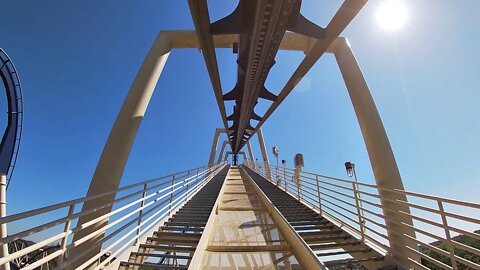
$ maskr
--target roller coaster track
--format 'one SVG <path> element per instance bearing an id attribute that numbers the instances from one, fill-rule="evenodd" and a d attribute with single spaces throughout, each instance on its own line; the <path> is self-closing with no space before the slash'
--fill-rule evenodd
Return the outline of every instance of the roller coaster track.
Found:
<path id="1" fill-rule="evenodd" d="M 22 135 L 23 125 L 23 96 L 19 77 L 14 65 L 10 58 L 2 48 L 0 48 L 0 75 L 2 79 L 7 99 L 8 112 L 7 121 L 7 126 L 1 141 L 0 150 L 0 172 L 7 175 L 7 188 L 9 186 L 17 160 L 20 147 L 20 143 Z"/>

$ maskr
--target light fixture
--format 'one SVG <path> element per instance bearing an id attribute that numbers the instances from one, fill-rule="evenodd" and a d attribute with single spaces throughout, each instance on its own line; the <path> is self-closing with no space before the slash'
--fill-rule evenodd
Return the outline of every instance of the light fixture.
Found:
<path id="1" fill-rule="evenodd" d="M 345 164 L 345 168 L 348 176 L 350 177 L 354 176 L 355 164 L 350 162 L 346 162 Z"/>
<path id="2" fill-rule="evenodd" d="M 272 149 L 272 151 L 275 157 L 276 156 L 278 159 L 279 151 L 279 150 L 275 145 Z"/>

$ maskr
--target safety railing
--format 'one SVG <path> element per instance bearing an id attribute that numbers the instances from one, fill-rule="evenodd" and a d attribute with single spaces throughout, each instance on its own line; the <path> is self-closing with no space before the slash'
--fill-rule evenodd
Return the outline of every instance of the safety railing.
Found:
<path id="1" fill-rule="evenodd" d="M 15 264 L 15 268 L 32 269 L 47 265 L 51 268 L 73 268 L 82 269 L 94 265 L 93 269 L 101 269 L 108 265 L 118 264 L 123 255 L 129 253 L 133 246 L 155 231 L 160 223 L 170 216 L 195 194 L 227 164 L 224 162 L 211 167 L 205 166 L 133 184 L 105 193 L 91 197 L 86 197 L 7 216 L 0 220 L 0 224 L 7 224 L 10 234 L 0 239 L 0 245 L 10 245 L 10 254 L 0 258 L 0 268 L 9 263 Z M 113 194 L 117 194 L 115 200 L 87 211 L 79 210 L 85 202 L 101 198 Z M 79 226 L 76 224 L 79 218 L 111 206 L 113 210 Z M 73 235 L 106 219 L 109 220 L 92 233 L 73 241 Z M 91 239 L 95 239 L 82 254 L 72 254 L 68 251 Z M 77 261 L 85 255 L 101 249 L 86 261 Z M 13 249 L 20 241 L 23 249 Z"/>
<path id="2" fill-rule="evenodd" d="M 390 241 L 388 233 L 393 233 L 406 239 L 408 252 L 405 256 L 410 263 L 410 268 L 421 269 L 480 269 L 480 203 L 474 203 L 428 195 L 401 190 L 380 188 L 376 185 L 364 183 L 270 165 L 270 178 L 264 164 L 248 161 L 244 164 L 255 171 L 280 188 L 315 210 L 353 236 L 363 241 L 382 254 L 391 254 Z M 410 230 L 415 231 L 415 236 L 404 234 L 398 231 L 392 232 L 387 232 L 385 211 L 394 211 L 397 218 L 387 220 L 400 227 L 405 226 Z M 388 206 L 381 204 L 379 192 L 407 196 L 407 201 L 382 199 L 388 202 Z M 410 213 L 394 210 L 395 206 L 410 207 Z M 401 221 L 402 217 L 407 217 L 413 219 L 413 226 Z"/>

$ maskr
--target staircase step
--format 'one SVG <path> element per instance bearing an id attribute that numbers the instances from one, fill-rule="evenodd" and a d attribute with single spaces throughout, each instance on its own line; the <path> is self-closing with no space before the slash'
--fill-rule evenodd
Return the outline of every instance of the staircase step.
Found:
<path id="1" fill-rule="evenodd" d="M 188 253 L 192 253 L 195 251 L 195 247 L 174 246 L 165 246 L 149 244 L 140 244 L 140 248 L 149 249 L 153 249 L 159 251 L 171 252 Z"/>
<path id="2" fill-rule="evenodd" d="M 199 227 L 204 227 L 206 224 L 206 222 L 176 222 L 168 221 L 163 224 L 166 226 L 182 226 Z"/>
<path id="3" fill-rule="evenodd" d="M 365 253 L 370 252 L 373 250 L 370 248 L 364 248 L 362 249 L 348 250 L 328 252 L 315 254 L 319 257 L 324 256 L 329 256 L 346 254 L 361 253 Z"/>
<path id="4" fill-rule="evenodd" d="M 155 233 L 154 231 L 154 235 L 161 237 L 172 238 L 172 237 L 186 239 L 194 239 L 198 240 L 200 239 L 202 234 L 198 233 L 183 233 L 165 232 L 160 232 L 156 231 Z"/>
<path id="5" fill-rule="evenodd" d="M 183 266 L 165 265 L 159 265 L 151 263 L 142 263 L 126 262 L 122 262 L 121 261 L 120 266 L 130 267 L 128 266 L 133 266 L 142 267 L 139 269 L 153 269 L 157 270 L 168 269 L 177 269 L 179 270 L 184 269 L 188 269 L 188 267 L 187 266 Z"/>
<path id="6" fill-rule="evenodd" d="M 167 254 L 151 253 L 133 252 L 132 251 L 131 256 L 138 257 L 151 257 L 173 259 L 191 259 L 192 257 L 193 256 L 185 255 L 179 255 Z"/>
<path id="7" fill-rule="evenodd" d="M 332 242 L 336 242 L 339 240 L 346 240 L 352 238 L 350 235 L 342 234 L 344 235 L 328 236 L 318 236 L 313 234 L 311 235 L 306 235 L 308 236 L 301 235 L 304 240 L 309 244 L 319 243 Z"/>
<path id="8" fill-rule="evenodd" d="M 340 248 L 350 246 L 354 246 L 359 245 L 362 243 L 359 241 L 348 241 L 344 242 L 341 242 L 325 244 L 314 244 L 310 245 L 310 248 L 313 250 L 322 250 Z"/>
<path id="9" fill-rule="evenodd" d="M 316 230 L 331 230 L 335 228 L 335 226 L 333 225 L 326 225 L 328 226 L 322 225 L 313 225 L 307 226 L 304 225 L 300 226 L 292 226 L 297 232 L 301 231 L 310 230 L 318 229 Z"/>
<path id="10" fill-rule="evenodd" d="M 324 230 L 306 231 L 298 232 L 300 236 L 304 237 L 315 236 L 338 236 L 345 232 L 343 230 L 339 229 L 335 229 L 333 230 Z"/>
<path id="11" fill-rule="evenodd" d="M 198 242 L 198 239 L 194 239 L 176 238 L 164 238 L 152 237 L 148 237 L 147 240 L 148 242 L 149 240 L 150 244 L 155 244 L 155 245 L 159 244 L 170 245 L 174 245 L 193 246 L 197 246 Z"/>
<path id="12" fill-rule="evenodd" d="M 329 268 L 335 266 L 342 265 L 346 265 L 351 264 L 364 262 L 371 261 L 379 261 L 384 260 L 384 257 L 382 256 L 374 256 L 370 257 L 361 259 L 347 259 L 339 260 L 324 262 L 325 266 Z"/>
<path id="13" fill-rule="evenodd" d="M 161 226 L 160 229 L 164 231 L 174 231 L 191 232 L 201 232 L 205 229 L 204 228 L 198 227 L 189 227 L 191 228 L 183 227 L 165 226 Z"/>
<path id="14" fill-rule="evenodd" d="M 318 225 L 328 225 L 326 224 L 332 225 L 330 222 L 324 219 L 320 219 L 322 220 L 316 220 L 298 221 L 290 221 L 289 223 L 293 226 L 301 226 Z"/>

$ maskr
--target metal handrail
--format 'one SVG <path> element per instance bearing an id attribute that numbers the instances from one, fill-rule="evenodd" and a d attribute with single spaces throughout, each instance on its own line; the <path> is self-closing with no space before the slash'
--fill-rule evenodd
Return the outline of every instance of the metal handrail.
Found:
<path id="1" fill-rule="evenodd" d="M 380 252 L 386 254 L 390 253 L 390 241 L 387 231 L 385 211 L 396 211 L 390 207 L 381 205 L 380 199 L 392 204 L 407 206 L 411 209 L 411 213 L 400 211 L 394 213 L 414 219 L 413 225 L 403 223 L 400 217 L 387 220 L 395 225 L 408 227 L 416 232 L 415 237 L 397 232 L 391 232 L 407 239 L 406 243 L 414 243 L 406 247 L 412 252 L 405 255 L 411 263 L 410 267 L 428 269 L 425 262 L 440 268 L 458 270 L 459 264 L 479 270 L 480 264 L 458 256 L 455 250 L 462 250 L 480 256 L 480 249 L 463 244 L 453 239 L 453 234 L 461 234 L 480 241 L 480 234 L 471 231 L 480 228 L 480 203 L 470 202 L 407 191 L 396 189 L 381 188 L 376 185 L 307 172 L 299 172 L 297 180 L 295 176 L 296 172 L 292 169 L 270 165 L 271 175 L 267 174 L 263 164 L 246 161 L 245 165 L 325 217 L 342 228 L 353 236 L 371 246 Z M 405 195 L 409 201 L 384 198 L 380 196 L 379 191 Z M 465 210 L 460 213 L 445 209 L 446 206 L 453 207 L 460 207 Z M 446 250 L 431 244 L 432 240 L 439 241 L 445 245 Z M 443 256 L 445 260 L 441 261 L 438 256 Z M 418 256 L 422 261 L 417 261 Z"/>
<path id="2" fill-rule="evenodd" d="M 6 245 L 18 240 L 24 240 L 25 236 L 38 242 L 0 258 L 0 266 L 12 262 L 16 259 L 59 242 L 59 250 L 53 252 L 29 265 L 21 265 L 22 269 L 32 269 L 53 261 L 63 268 L 79 264 L 75 262 L 84 255 L 102 246 L 101 251 L 93 256 L 86 262 L 81 262 L 80 269 L 97 262 L 95 269 L 100 269 L 108 264 L 118 261 L 120 257 L 130 251 L 133 245 L 149 235 L 159 226 L 161 222 L 170 216 L 193 196 L 211 179 L 226 166 L 225 162 L 210 167 L 204 166 L 133 184 L 94 196 L 76 199 L 8 216 L 0 220 L 0 224 L 6 224 L 15 231 L 15 224 L 28 222 L 32 219 L 48 219 L 37 226 L 32 226 L 28 229 L 15 232 L 6 237 L 0 238 L 0 245 Z M 122 196 L 117 195 L 115 200 L 98 206 L 93 209 L 75 212 L 75 208 L 79 208 L 84 202 L 104 197 L 122 192 Z M 71 228 L 71 224 L 83 216 L 113 205 L 113 210 L 98 217 L 86 223 Z M 110 221 L 91 233 L 73 241 L 71 236 L 105 219 Z M 104 235 L 81 254 L 68 254 L 71 249 L 99 235 Z M 68 209 L 67 213 L 58 218 L 52 218 L 59 210 Z M 108 253 L 112 254 L 101 262 L 100 258 Z"/>

